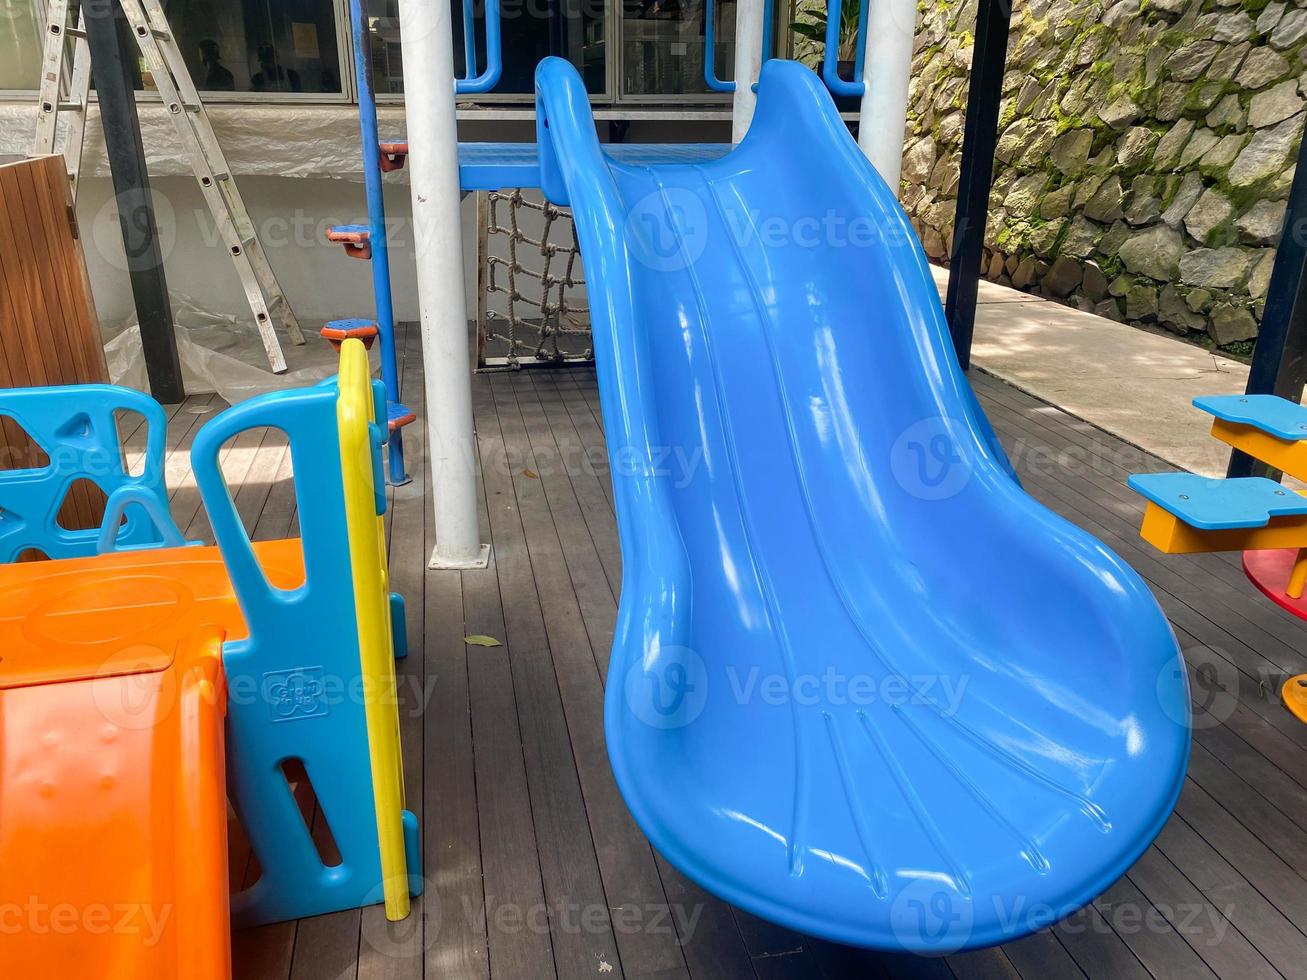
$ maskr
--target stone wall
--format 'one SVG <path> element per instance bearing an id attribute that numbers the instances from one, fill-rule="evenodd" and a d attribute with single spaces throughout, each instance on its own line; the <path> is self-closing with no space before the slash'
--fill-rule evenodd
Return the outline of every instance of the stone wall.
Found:
<path id="1" fill-rule="evenodd" d="M 1257 332 L 1307 104 L 1307 0 L 1015 0 L 984 261 L 987 278 L 1054 298 L 1117 320 L 1160 325 L 1200 343 L 1245 355 Z M 932 259 L 945 259 L 952 232 L 976 0 L 925 0 L 918 29 L 904 165 L 903 202 Z"/>

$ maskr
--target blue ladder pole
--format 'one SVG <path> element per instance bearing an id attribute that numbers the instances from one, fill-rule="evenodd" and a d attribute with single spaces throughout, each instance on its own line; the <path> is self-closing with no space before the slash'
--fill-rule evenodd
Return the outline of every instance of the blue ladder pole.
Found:
<path id="1" fill-rule="evenodd" d="M 394 333 L 394 322 L 380 159 L 376 104 L 370 68 L 368 34 L 361 0 L 350 0 L 350 12 L 359 95 L 359 109 L 363 163 L 372 253 L 371 263 L 383 382 L 389 403 L 400 401 Z M 390 485 L 403 485 L 411 480 L 405 469 L 402 428 L 390 432 L 388 478 Z"/>

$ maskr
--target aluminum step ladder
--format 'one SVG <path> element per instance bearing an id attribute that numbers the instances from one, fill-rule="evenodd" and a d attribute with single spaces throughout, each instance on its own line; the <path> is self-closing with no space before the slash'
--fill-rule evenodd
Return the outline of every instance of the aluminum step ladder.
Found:
<path id="1" fill-rule="evenodd" d="M 122 7 L 160 98 L 182 142 L 215 224 L 238 273 L 272 370 L 282 374 L 287 368 L 275 327 L 274 312 L 296 346 L 306 343 L 300 325 L 263 251 L 256 232 L 159 0 L 112 0 Z M 55 153 L 60 112 L 67 114 L 63 147 L 75 200 L 84 140 L 91 73 L 90 53 L 85 31 L 85 13 L 79 7 L 76 26 L 69 25 L 69 0 L 49 0 L 46 12 L 46 29 L 34 154 Z M 69 46 L 73 49 L 71 70 L 66 62 Z"/>

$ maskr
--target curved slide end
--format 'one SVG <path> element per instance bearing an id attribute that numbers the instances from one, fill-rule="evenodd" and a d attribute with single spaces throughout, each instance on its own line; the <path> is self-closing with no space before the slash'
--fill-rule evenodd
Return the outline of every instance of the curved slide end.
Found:
<path id="1" fill-rule="evenodd" d="M 958 366 L 921 247 L 892 194 L 861 155 L 815 76 L 794 62 L 764 65 L 752 130 L 729 156 L 707 164 L 634 167 L 603 159 L 575 69 L 551 58 L 536 73 L 546 192 L 571 201 L 587 266 L 597 366 L 624 561 L 624 581 L 606 697 L 606 736 L 612 766 L 627 805 L 655 847 L 689 877 L 736 905 L 793 929 L 853 945 L 931 953 L 1001 943 L 1047 926 L 1104 892 L 1140 856 L 1168 818 L 1183 780 L 1189 746 L 1189 698 L 1184 664 L 1164 615 L 1138 575 L 1101 543 L 1046 509 L 1018 487 Z"/>

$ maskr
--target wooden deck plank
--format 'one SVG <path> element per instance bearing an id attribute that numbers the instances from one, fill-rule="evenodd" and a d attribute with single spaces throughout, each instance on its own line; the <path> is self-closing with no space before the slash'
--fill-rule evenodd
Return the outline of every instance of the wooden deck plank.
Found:
<path id="1" fill-rule="evenodd" d="M 1300 757 L 1297 769 L 1286 761 L 1287 769 L 1274 763 L 1224 724 L 1204 728 L 1195 732 L 1195 742 L 1230 770 L 1251 789 L 1273 805 L 1282 815 L 1295 823 L 1301 832 L 1307 832 L 1307 789 L 1300 780 L 1307 779 Z"/>
<path id="2" fill-rule="evenodd" d="M 1002 948 L 991 948 L 952 955 L 946 958 L 946 962 L 957 980 L 1020 980 L 1021 975 Z"/>
<path id="3" fill-rule="evenodd" d="M 625 925 L 613 929 L 626 977 L 689 976 L 671 921 L 656 911 L 667 903 L 651 850 L 620 801 L 607 761 L 603 737 L 601 680 L 537 467 L 517 406 L 510 375 L 498 375 L 490 385 L 505 452 L 486 468 L 487 498 L 498 503 L 490 508 L 495 550 L 504 595 L 518 597 L 516 602 L 506 602 L 505 616 L 515 621 L 509 629 L 530 637 L 526 659 L 552 660 L 553 678 L 529 688 L 531 700 L 559 698 L 569 761 L 583 797 L 581 824 L 562 825 L 558 832 L 563 839 L 583 837 L 587 820 L 607 903 Z"/>
<path id="4" fill-rule="evenodd" d="M 144 417 L 138 413 L 121 410 L 115 412 L 115 422 L 118 430 L 125 471 L 132 475 L 139 475 L 144 470 L 146 450 L 150 428 Z M 169 435 L 179 427 L 173 423 L 186 402 L 163 405 L 165 421 L 165 463 L 167 458 Z"/>
<path id="5" fill-rule="evenodd" d="M 596 664 L 605 676 L 616 616 L 617 576 L 610 576 L 603 553 L 610 552 L 618 563 L 616 526 L 611 507 L 598 488 L 598 480 L 586 452 L 603 453 L 582 443 L 570 418 L 558 416 L 562 396 L 549 380 L 557 372 L 522 372 L 511 387 L 524 425 L 534 465 L 550 511 Z M 737 924 L 728 907 L 693 884 L 655 855 L 656 865 L 687 964 L 692 973 L 726 978 L 755 975 Z"/>
<path id="6" fill-rule="evenodd" d="M 549 934 L 525 928 L 523 918 L 527 910 L 545 908 L 545 890 L 531 810 L 523 742 L 509 661 L 512 651 L 507 636 L 496 563 L 487 568 L 462 572 L 464 622 L 468 635 L 487 635 L 499 639 L 503 645 L 469 650 L 468 669 L 485 903 L 484 908 L 491 976 L 540 980 L 557 976 Z M 486 385 L 476 385 L 473 394 L 478 423 L 477 439 L 483 475 L 481 505 L 488 514 L 493 508 L 485 474 L 503 456 L 502 441 L 489 419 L 494 405 Z"/>
<path id="7" fill-rule="evenodd" d="M 420 331 L 415 323 L 401 326 L 403 338 L 402 394 L 419 419 L 405 430 L 406 462 L 414 480 L 408 492 L 420 501 L 426 523 L 421 561 L 414 572 L 424 578 L 422 643 L 410 647 L 410 656 L 422 655 L 430 700 L 423 719 L 421 752 L 405 761 L 422 772 L 422 840 L 427 894 L 423 898 L 426 919 L 424 976 L 464 980 L 488 980 L 490 967 L 486 923 L 486 896 L 483 880 L 468 658 L 476 650 L 465 645 L 463 573 L 452 570 L 429 570 L 426 563 L 435 546 L 435 527 L 431 517 L 431 471 L 428 453 Z M 480 517 L 485 520 L 483 497 Z"/>
<path id="8" fill-rule="evenodd" d="M 405 739 L 407 803 L 419 816 L 424 860 L 425 893 L 421 899 L 423 974 L 457 980 L 482 980 L 489 977 L 473 752 L 467 672 L 468 648 L 464 642 L 462 580 L 459 571 L 426 569 L 427 561 L 435 546 L 434 522 L 430 519 L 430 482 L 420 341 L 417 325 L 400 325 L 396 340 L 403 357 L 400 369 L 402 399 L 418 415 L 418 421 L 404 429 L 406 464 L 413 481 L 404 488 L 392 488 L 391 589 L 405 596 L 408 619 L 409 660 L 421 661 L 423 708 L 417 746 Z"/>
<path id="9" fill-rule="evenodd" d="M 359 975 L 359 928 L 360 910 L 346 910 L 299 921 L 293 939 L 290 962 L 290 980 L 353 980 Z"/>
<path id="10" fill-rule="evenodd" d="M 531 386 L 539 412 L 548 425 L 559 453 L 565 464 L 569 482 L 586 524 L 592 542 L 603 566 L 610 589 L 615 596 L 619 593 L 621 572 L 620 551 L 616 537 L 611 482 L 607 469 L 604 446 L 601 438 L 596 444 L 593 431 L 584 436 L 573 419 L 566 400 L 575 389 L 574 385 L 564 387 L 545 378 L 533 376 Z"/>
<path id="11" fill-rule="evenodd" d="M 1119 980 L 1148 980 L 1150 975 L 1144 966 L 1103 916 L 1100 910 L 1091 904 L 1052 927 L 1055 934 L 1083 972 L 1090 978 L 1109 977 Z"/>
<path id="12" fill-rule="evenodd" d="M 1300 931 L 1307 932 L 1307 883 L 1251 831 L 1238 822 L 1221 804 L 1192 780 L 1187 780 L 1175 811 L 1278 909 Z"/>
<path id="13" fill-rule="evenodd" d="M 613 640 L 616 616 L 616 593 L 605 571 L 600 548 L 617 548 L 616 525 L 610 510 L 601 510 L 587 521 L 571 476 L 580 463 L 559 442 L 545 415 L 537 386 L 529 382 L 513 384 L 514 406 L 524 428 L 532 467 L 544 493 L 564 561 L 600 675 L 606 678 L 606 667 Z M 596 534 L 602 541 L 596 544 Z"/>
<path id="14" fill-rule="evenodd" d="M 1212 971 L 1126 876 L 1119 880 L 1093 903 L 1097 909 L 1156 980 L 1194 980 L 1216 976 Z"/>
<path id="15" fill-rule="evenodd" d="M 1182 818 L 1171 818 L 1154 844 L 1202 893 L 1284 976 L 1290 977 L 1301 971 L 1305 938 L 1264 895 L 1260 893 L 1228 862 Z"/>
<path id="16" fill-rule="evenodd" d="M 1049 927 L 1016 942 L 1005 944 L 1002 949 L 1011 964 L 1022 977 L 1044 980 L 1060 980 L 1065 977 L 1071 980 L 1083 980 L 1083 973 L 1077 963 Z"/>
<path id="17" fill-rule="evenodd" d="M 1217 976 L 1235 976 L 1252 980 L 1277 980 L 1279 973 L 1231 923 L 1222 910 L 1212 905 L 1163 853 L 1151 846 L 1129 872 L 1130 881 Z"/>
<path id="18" fill-rule="evenodd" d="M 488 421 L 478 425 L 502 450 L 482 459 L 495 562 L 504 608 L 505 640 L 511 649 L 510 665 L 523 737 L 523 748 L 543 881 L 550 913 L 566 924 L 553 935 L 555 964 L 561 977 L 590 975 L 603 963 L 614 976 L 624 976 L 624 962 L 611 924 L 592 911 L 610 906 L 601 880 L 594 844 L 586 829 L 587 814 L 558 679 L 560 647 L 546 635 L 550 587 L 535 575 L 529 550 L 531 538 L 552 533 L 552 521 L 525 494 L 538 488 L 538 477 L 522 476 L 534 466 L 520 433 L 520 418 L 496 408 L 497 429 Z"/>

